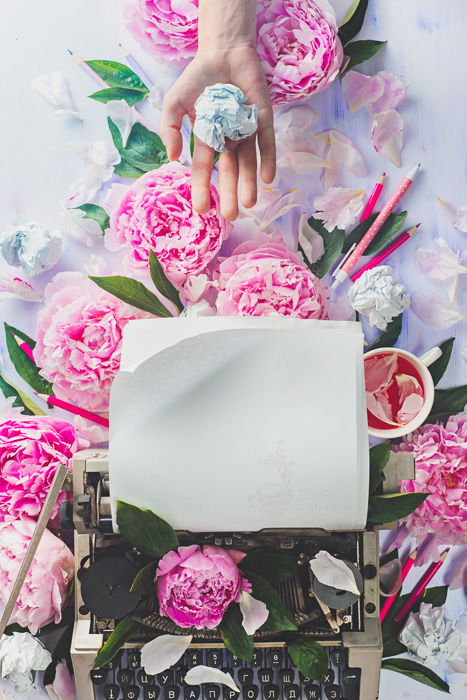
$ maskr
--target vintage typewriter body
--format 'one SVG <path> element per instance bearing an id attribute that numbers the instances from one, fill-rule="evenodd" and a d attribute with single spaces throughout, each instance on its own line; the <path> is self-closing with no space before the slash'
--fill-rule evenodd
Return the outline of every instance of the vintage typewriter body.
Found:
<path id="1" fill-rule="evenodd" d="M 329 669 L 322 683 L 303 678 L 291 664 L 285 648 L 286 633 L 256 633 L 255 638 L 255 656 L 252 663 L 241 662 L 227 651 L 214 630 L 199 632 L 177 667 L 156 677 L 147 676 L 140 667 L 139 648 L 157 634 L 171 632 L 171 621 L 156 615 L 141 617 L 139 631 L 128 640 L 123 651 L 110 666 L 95 672 L 92 668 L 97 652 L 116 624 L 117 620 L 97 617 L 88 612 L 81 596 L 80 569 L 99 559 L 124 554 L 128 546 L 113 532 L 108 484 L 108 454 L 104 451 L 85 450 L 75 455 L 73 476 L 76 580 L 76 616 L 72 647 L 72 656 L 79 700 L 224 700 L 231 700 L 238 695 L 225 686 L 206 684 L 200 687 L 184 685 L 183 671 L 192 665 L 201 664 L 228 669 L 241 689 L 240 697 L 250 700 L 284 700 L 313 699 L 372 700 L 377 699 L 382 650 L 379 616 L 378 533 L 374 531 L 332 532 L 310 529 L 271 531 L 255 533 L 195 533 L 199 544 L 211 543 L 246 550 L 259 546 L 277 551 L 294 552 L 299 565 L 297 577 L 282 584 L 277 590 L 294 614 L 300 633 L 318 641 L 328 651 Z M 354 565 L 361 574 L 362 593 L 356 601 L 331 611 L 319 605 L 310 587 L 308 560 L 322 548 Z M 397 478 L 410 478 L 410 465 L 404 464 L 405 470 L 391 479 L 397 491 Z M 182 543 L 188 533 L 179 534 Z"/>

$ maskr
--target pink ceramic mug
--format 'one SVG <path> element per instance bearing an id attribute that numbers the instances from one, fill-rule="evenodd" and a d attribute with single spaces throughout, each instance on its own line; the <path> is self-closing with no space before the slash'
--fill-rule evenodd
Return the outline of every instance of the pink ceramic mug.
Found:
<path id="1" fill-rule="evenodd" d="M 434 383 L 431 375 L 427 368 L 441 356 L 442 352 L 439 347 L 434 347 L 419 358 L 408 351 L 397 348 L 379 348 L 368 352 L 364 354 L 364 359 L 378 355 L 385 355 L 395 353 L 401 357 L 405 358 L 414 368 L 414 375 L 421 380 L 424 400 L 422 407 L 412 420 L 406 424 L 399 427 L 395 427 L 391 426 L 378 428 L 370 425 L 371 413 L 369 419 L 368 431 L 371 436 L 386 439 L 398 438 L 408 434 L 420 427 L 430 413 L 434 400 Z M 379 420 L 375 418 L 375 423 Z"/>

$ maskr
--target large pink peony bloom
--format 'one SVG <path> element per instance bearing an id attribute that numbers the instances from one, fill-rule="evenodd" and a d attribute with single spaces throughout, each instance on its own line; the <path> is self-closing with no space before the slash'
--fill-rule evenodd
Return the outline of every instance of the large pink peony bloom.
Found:
<path id="1" fill-rule="evenodd" d="M 264 237 L 265 243 L 253 241 L 240 245 L 233 254 L 219 265 L 216 284 L 218 291 L 216 304 L 219 315 L 269 316 L 278 315 L 309 319 L 322 319 L 327 318 L 329 295 L 327 287 L 304 265 L 302 261 L 283 244 Z"/>
<path id="2" fill-rule="evenodd" d="M 197 545 L 180 546 L 177 551 L 169 551 L 159 562 L 155 579 L 161 614 L 169 617 L 180 626 L 212 629 L 218 625 L 230 603 L 240 601 L 242 591 L 251 592 L 251 587 L 236 564 L 244 555 L 234 550 L 225 550 L 219 547 L 207 545 L 201 548 Z"/>
<path id="3" fill-rule="evenodd" d="M 119 368 L 123 327 L 132 319 L 148 317 L 146 313 L 141 312 L 102 290 L 81 272 L 63 272 L 56 275 L 46 287 L 44 295 L 45 304 L 38 315 L 37 344 L 34 350 L 34 357 L 44 377 L 53 383 L 54 394 L 60 398 L 92 411 L 107 411 L 111 382 Z"/>
<path id="4" fill-rule="evenodd" d="M 74 427 L 69 423 L 46 416 L 18 417 L 0 423 L 0 522 L 6 520 L 15 520 L 25 515 L 34 518 L 38 517 L 46 498 L 58 466 L 63 463 L 70 469 L 74 452 L 88 446 L 88 441 L 78 440 Z M 57 515 L 61 502 L 68 496 L 62 491 L 52 512 L 52 519 Z"/>
<path id="5" fill-rule="evenodd" d="M 16 602 L 13 614 L 14 621 L 23 627 L 27 627 L 34 636 L 38 629 L 51 622 L 60 623 L 62 608 L 68 596 L 68 587 L 73 579 L 74 564 L 73 555 L 65 544 L 48 530 L 45 530 L 28 573 L 20 595 Z M 0 524 L 0 602 L 5 605 L 17 575 L 36 524 L 32 518 L 23 519 Z"/>
<path id="6" fill-rule="evenodd" d="M 218 191 L 211 185 L 211 209 L 205 214 L 199 215 L 192 209 L 190 169 L 173 163 L 169 163 L 142 176 L 128 187 L 120 185 L 114 186 L 109 202 L 112 212 L 105 239 L 106 247 L 111 251 L 123 250 L 126 265 L 131 270 L 147 269 L 150 249 L 154 250 L 167 275 L 175 285 L 181 285 L 189 274 L 198 274 L 214 259 L 230 229 L 230 225 L 220 216 Z"/>
<path id="7" fill-rule="evenodd" d="M 413 452 L 416 466 L 416 480 L 401 481 L 401 490 L 405 492 L 427 492 L 431 495 L 411 514 L 405 518 L 405 525 L 412 535 L 420 539 L 431 533 L 435 534 L 439 543 L 456 543 L 467 542 L 467 414 L 460 414 L 449 418 L 445 424 L 425 425 L 404 438 L 401 443 L 393 448 L 396 451 Z"/>

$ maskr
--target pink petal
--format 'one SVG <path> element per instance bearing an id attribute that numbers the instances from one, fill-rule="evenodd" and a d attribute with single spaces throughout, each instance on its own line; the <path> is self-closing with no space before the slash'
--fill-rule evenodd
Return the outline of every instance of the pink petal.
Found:
<path id="1" fill-rule="evenodd" d="M 302 249 L 304 254 L 310 263 L 314 263 L 322 257 L 324 253 L 324 241 L 322 236 L 309 225 L 305 212 L 303 212 L 300 219 L 299 226 L 298 242 Z"/>
<path id="2" fill-rule="evenodd" d="M 363 106 L 367 106 L 374 102 L 383 96 L 384 90 L 384 82 L 378 75 L 372 76 L 365 75 L 356 71 L 348 71 L 342 79 L 342 88 L 350 111 L 353 112 L 359 109 Z"/>
<path id="3" fill-rule="evenodd" d="M 385 423 L 395 426 L 401 425 L 392 419 L 393 413 L 392 407 L 386 396 L 381 392 L 373 394 L 366 392 L 366 403 L 368 411 L 374 416 Z"/>
<path id="4" fill-rule="evenodd" d="M 408 396 L 403 402 L 401 407 L 397 414 L 398 421 L 401 423 L 406 424 L 413 420 L 423 407 L 424 401 L 423 397 L 418 394 L 414 393 Z"/>
<path id="5" fill-rule="evenodd" d="M 323 184 L 326 189 L 340 182 L 342 169 L 359 177 L 366 176 L 367 172 L 365 161 L 363 156 L 352 140 L 343 133 L 334 129 L 332 129 L 316 135 L 316 138 L 323 140 L 327 145 L 324 155 L 324 157 L 329 166 L 323 171 Z"/>
<path id="6" fill-rule="evenodd" d="M 20 299 L 26 301 L 37 302 L 41 302 L 41 295 L 33 289 L 31 285 L 20 278 L 9 275 L 7 276 L 0 276 L 0 299 Z"/>
<path id="7" fill-rule="evenodd" d="M 412 307 L 415 312 L 425 323 L 442 328 L 447 328 L 461 320 L 465 320 L 467 316 L 461 313 L 454 307 L 445 303 L 441 300 L 433 295 L 418 295 L 413 298 Z"/>
<path id="8" fill-rule="evenodd" d="M 380 98 L 370 103 L 368 108 L 370 112 L 375 115 L 392 109 L 396 109 L 401 104 L 405 97 L 407 90 L 407 86 L 398 77 L 391 73 L 386 71 L 380 71 L 377 75 L 383 82 L 383 93 Z"/>
<path id="9" fill-rule="evenodd" d="M 401 115 L 395 110 L 392 109 L 385 112 L 375 115 L 373 120 L 371 137 L 375 150 L 395 165 L 400 168 L 400 156 L 402 148 L 403 122 Z"/>
<path id="10" fill-rule="evenodd" d="M 437 197 L 437 200 L 441 206 L 446 217 L 453 226 L 460 231 L 466 233 L 467 231 L 467 206 L 462 205 L 458 206 L 450 203 Z"/>
<path id="11" fill-rule="evenodd" d="M 467 587 L 467 554 L 460 562 L 458 566 L 453 573 L 451 579 L 449 583 L 449 588 L 452 590 Z"/>
<path id="12" fill-rule="evenodd" d="M 397 353 L 391 353 L 383 356 L 375 356 L 366 358 L 364 362 L 365 383 L 366 391 L 370 393 L 379 392 L 388 385 L 397 368 Z"/>
<path id="13" fill-rule="evenodd" d="M 283 170 L 292 170 L 295 172 L 300 174 L 309 172 L 315 169 L 328 168 L 328 163 L 318 154 L 307 152 L 292 152 L 283 156 L 278 160 L 277 165 L 278 169 Z"/>
<path id="14" fill-rule="evenodd" d="M 242 625 L 248 635 L 252 635 L 265 623 L 269 616 L 269 612 L 264 602 L 263 602 L 252 597 L 250 593 L 243 591 L 241 595 L 240 608 L 243 618 Z"/>

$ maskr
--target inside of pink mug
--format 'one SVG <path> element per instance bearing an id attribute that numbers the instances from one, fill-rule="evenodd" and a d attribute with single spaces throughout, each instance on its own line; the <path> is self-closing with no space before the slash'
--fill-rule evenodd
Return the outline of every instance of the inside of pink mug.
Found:
<path id="1" fill-rule="evenodd" d="M 368 424 L 370 428 L 381 430 L 389 430 L 402 427 L 411 422 L 418 414 L 424 405 L 425 395 L 424 382 L 416 365 L 407 357 L 394 351 L 386 351 L 365 358 L 364 363 Z"/>

